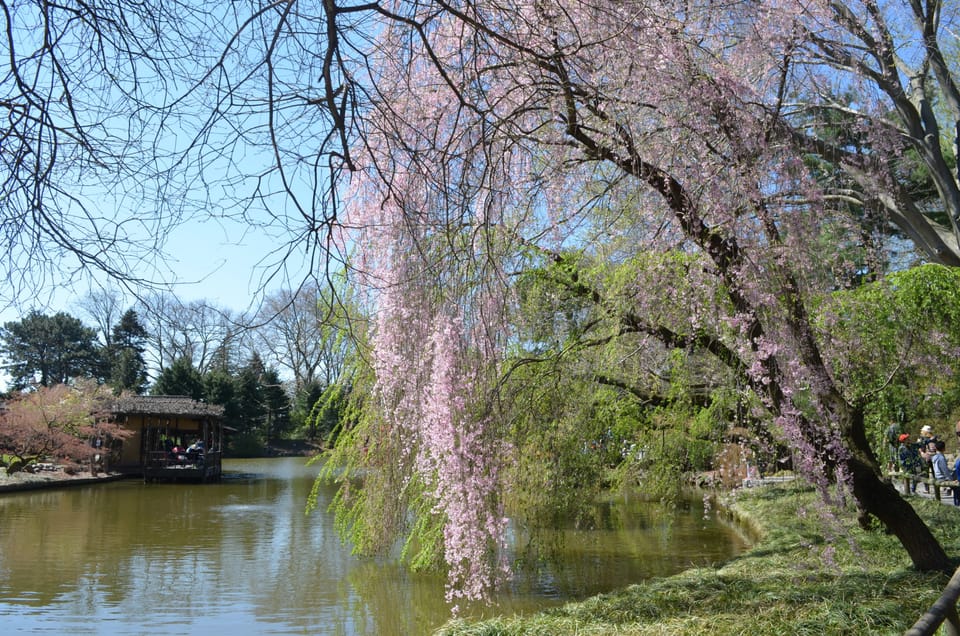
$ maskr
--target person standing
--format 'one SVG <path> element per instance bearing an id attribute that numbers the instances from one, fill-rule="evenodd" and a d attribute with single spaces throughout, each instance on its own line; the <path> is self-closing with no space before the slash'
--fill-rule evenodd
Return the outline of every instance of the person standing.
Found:
<path id="1" fill-rule="evenodd" d="M 945 441 L 937 440 L 934 444 L 934 452 L 931 458 L 931 463 L 934 479 L 941 481 L 950 481 L 951 477 L 944 451 L 946 447 Z"/>
<path id="2" fill-rule="evenodd" d="M 918 440 L 924 447 L 929 443 L 938 441 L 938 437 L 934 435 L 932 427 L 929 425 L 925 425 L 921 428 L 920 435 Z"/>
<path id="3" fill-rule="evenodd" d="M 922 475 L 929 478 L 933 476 L 932 463 L 932 459 L 936 452 L 935 445 L 938 438 L 934 435 L 931 425 L 924 425 L 921 429 L 917 444 L 922 464 Z M 929 484 L 925 482 L 924 487 L 925 492 L 929 493 L 930 489 Z"/>
<path id="4" fill-rule="evenodd" d="M 954 459 L 952 479 L 960 481 L 960 449 Z M 955 506 L 960 506 L 960 488 L 953 488 L 953 500 Z M 955 434 L 960 444 L 960 420 L 958 420 L 955 425 Z"/>
<path id="5" fill-rule="evenodd" d="M 888 446 L 888 471 L 895 471 L 898 464 L 898 458 L 899 438 L 901 434 L 901 430 L 900 425 L 896 422 L 892 422 L 886 430 L 885 435 Z"/>
<path id="6" fill-rule="evenodd" d="M 910 493 L 916 493 L 916 480 L 922 473 L 922 461 L 916 444 L 911 443 L 909 434 L 903 433 L 898 438 L 899 443 L 898 450 L 898 461 L 901 471 L 907 475 L 906 482 L 909 486 Z"/>
<path id="7" fill-rule="evenodd" d="M 934 445 L 935 451 L 931 458 L 931 463 L 934 479 L 937 481 L 950 481 L 954 478 L 951 473 L 944 453 L 946 446 L 945 442 L 941 440 L 937 440 Z M 947 494 L 953 494 L 955 503 L 956 501 L 955 489 L 947 487 Z"/>

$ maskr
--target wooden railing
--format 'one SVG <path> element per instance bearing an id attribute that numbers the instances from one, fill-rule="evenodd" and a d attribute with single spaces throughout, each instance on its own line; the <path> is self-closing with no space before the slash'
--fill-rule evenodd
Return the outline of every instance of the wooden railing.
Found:
<path id="1" fill-rule="evenodd" d="M 960 618 L 957 611 L 957 602 L 960 597 L 960 568 L 954 572 L 950 581 L 938 599 L 905 634 L 905 636 L 931 636 L 937 632 L 938 628 L 943 624 L 945 636 L 958 636 L 960 632 Z"/>
<path id="2" fill-rule="evenodd" d="M 895 486 L 899 480 L 902 485 L 901 493 L 907 494 L 915 491 L 916 486 L 920 484 L 933 488 L 934 496 L 939 500 L 941 497 L 941 489 L 946 488 L 950 488 L 956 491 L 960 490 L 960 481 L 954 480 L 938 480 L 933 478 L 920 476 L 915 474 L 902 472 L 891 472 L 886 475 L 892 480 Z M 954 502 L 957 503 L 958 499 L 955 494 Z"/>
<path id="3" fill-rule="evenodd" d="M 204 453 L 199 453 L 191 457 L 188 453 L 175 456 L 165 451 L 149 451 L 147 459 L 146 467 L 154 469 L 177 467 L 188 467 L 203 468 L 207 465 L 217 465 L 220 459 L 220 452 L 216 451 L 212 451 Z"/>
<path id="4" fill-rule="evenodd" d="M 920 618 L 904 636 L 933 636 L 942 624 L 945 636 L 960 636 L 960 616 L 957 611 L 957 603 L 960 596 L 960 568 L 955 573 L 937 601 Z M 901 472 L 893 472 L 888 474 L 895 485 L 898 480 L 903 484 L 902 492 L 906 494 L 913 491 L 919 483 L 933 488 L 934 497 L 939 501 L 941 497 L 941 488 L 952 488 L 954 493 L 954 504 L 960 502 L 958 495 L 960 491 L 960 481 L 954 480 L 939 480 L 914 474 Z"/>

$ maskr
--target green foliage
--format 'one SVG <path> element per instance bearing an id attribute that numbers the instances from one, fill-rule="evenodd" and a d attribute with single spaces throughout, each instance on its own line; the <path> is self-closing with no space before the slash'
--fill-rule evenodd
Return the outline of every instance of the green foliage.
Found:
<path id="1" fill-rule="evenodd" d="M 413 571 L 430 572 L 440 571 L 445 567 L 444 554 L 444 530 L 446 523 L 446 517 L 436 514 L 434 500 L 419 494 L 411 499 L 411 503 L 415 507 L 411 512 L 412 523 L 409 533 L 401 551 L 401 559 L 406 562 Z"/>
<path id="2" fill-rule="evenodd" d="M 342 380 L 327 387 L 314 402 L 304 422 L 312 440 L 323 436 L 329 445 L 336 444 L 338 435 L 346 418 L 346 414 L 350 408 L 350 397 L 351 391 L 348 381 Z"/>
<path id="3" fill-rule="evenodd" d="M 240 432 L 254 437 L 262 434 L 263 425 L 267 415 L 267 411 L 264 402 L 264 390 L 261 379 L 265 370 L 263 363 L 259 355 L 254 354 L 248 362 L 235 377 L 237 409 L 237 416 L 233 424 Z"/>
<path id="4" fill-rule="evenodd" d="M 641 426 L 644 419 L 644 412 L 639 402 L 621 391 L 606 386 L 594 387 L 592 419 L 598 423 L 591 428 L 595 430 L 606 424 L 605 433 L 609 440 L 607 447 L 608 452 L 614 455 L 607 455 L 607 461 L 619 461 L 618 456 L 623 449 L 624 445 L 635 439 L 638 430 Z"/>
<path id="5" fill-rule="evenodd" d="M 144 392 L 148 379 L 146 362 L 143 356 L 148 333 L 134 310 L 130 309 L 124 313 L 119 322 L 113 326 L 111 340 L 104 353 L 105 361 L 109 368 L 107 381 L 117 394 L 127 390 L 139 394 Z"/>
<path id="6" fill-rule="evenodd" d="M 341 428 L 331 448 L 321 456 L 325 459 L 307 504 L 308 513 L 316 508 L 318 487 L 324 482 L 334 483 L 339 487 L 328 509 L 335 515 L 335 526 L 341 539 L 351 544 L 353 553 L 361 555 L 371 555 L 383 553 L 393 547 L 398 540 L 410 541 L 408 521 L 410 511 L 420 509 L 416 504 L 422 494 L 417 484 L 404 479 L 403 462 L 409 459 L 410 454 L 397 446 L 397 436 L 390 434 L 384 427 L 380 412 L 366 408 L 366 394 L 371 384 L 370 370 L 359 359 L 353 358 L 340 380 L 354 387 L 347 397 L 345 406 L 341 411 Z M 323 408 L 321 398 L 313 408 L 318 414 Z M 334 388 L 328 388 L 327 398 L 338 393 Z"/>
<path id="7" fill-rule="evenodd" d="M 919 428 L 921 422 L 935 422 L 949 419 L 960 398 L 960 303 L 960 271 L 939 265 L 925 265 L 889 275 L 886 279 L 853 290 L 834 294 L 821 310 L 822 332 L 846 355 L 837 359 L 834 368 L 855 401 L 863 404 L 871 438 L 877 450 L 883 451 L 882 433 L 890 422 L 898 422 L 905 431 Z"/>
<path id="8" fill-rule="evenodd" d="M 650 496 L 666 501 L 676 501 L 688 484 L 687 475 L 709 470 L 713 467 L 713 460 L 718 448 L 715 440 L 696 437 L 690 423 L 696 420 L 691 413 L 683 409 L 662 409 L 652 416 L 652 426 L 641 433 L 637 441 L 637 447 L 642 453 L 629 457 L 630 462 L 641 464 L 642 472 L 631 472 L 632 465 L 628 463 L 620 468 L 621 477 L 638 475 L 644 489 Z M 697 428 L 704 428 L 702 423 Z"/>
<path id="9" fill-rule="evenodd" d="M 290 414 L 291 426 L 295 432 L 312 440 L 317 439 L 318 433 L 310 416 L 314 406 L 324 393 L 324 388 L 321 383 L 314 380 L 305 383 L 296 390 Z"/>
<path id="10" fill-rule="evenodd" d="M 80 320 L 63 312 L 48 316 L 34 310 L 21 320 L 5 323 L 0 331 L 0 351 L 7 362 L 6 369 L 12 378 L 11 386 L 15 390 L 27 388 L 38 382 L 42 387 L 66 383 L 76 378 L 101 377 L 103 363 L 95 343 L 96 335 L 94 330 L 84 326 Z"/>
<path id="11" fill-rule="evenodd" d="M 546 266 L 528 269 L 521 274 L 515 286 L 520 303 L 520 311 L 518 317 L 520 330 L 524 332 L 526 345 L 534 351 L 545 351 L 570 338 L 577 338 L 584 330 L 583 322 L 589 314 L 591 301 L 588 291 L 579 279 L 579 267 L 582 257 L 576 253 L 569 252 L 564 254 L 564 260 L 549 262 Z"/>
<path id="12" fill-rule="evenodd" d="M 734 409 L 725 401 L 723 392 L 718 391 L 708 407 L 696 410 L 689 424 L 688 435 L 695 439 L 707 441 L 719 441 L 726 432 L 729 424 L 729 418 Z"/>
<path id="13" fill-rule="evenodd" d="M 9 476 L 22 471 L 32 464 L 38 462 L 40 457 L 36 455 L 25 457 L 9 454 L 0 454 L 0 464 Z"/>
<path id="14" fill-rule="evenodd" d="M 203 379 L 200 373 L 194 367 L 189 357 L 182 357 L 175 360 L 172 364 L 161 371 L 151 390 L 151 395 L 175 395 L 186 396 L 196 400 L 202 399 L 204 392 Z"/>
<path id="15" fill-rule="evenodd" d="M 611 391 L 605 400 L 593 380 L 604 376 L 625 386 L 644 371 L 621 366 L 631 340 L 628 335 L 606 336 L 618 327 L 604 312 L 631 311 L 633 298 L 620 293 L 638 285 L 647 290 L 669 290 L 673 299 L 650 304 L 645 320 L 683 330 L 686 321 L 671 308 L 723 302 L 695 289 L 690 279 L 696 268 L 696 257 L 680 253 L 634 255 L 632 259 L 590 273 L 587 255 L 574 252 L 526 274 L 521 283 L 525 350 L 519 353 L 539 360 L 512 376 L 532 396 L 515 407 L 524 413 L 512 416 L 520 434 L 517 447 L 524 450 L 524 468 L 516 467 L 513 474 L 524 505 L 559 510 L 577 497 L 564 489 L 592 479 L 629 483 L 642 479 L 645 486 L 666 499 L 675 495 L 685 475 L 713 469 L 713 461 L 731 424 L 754 428 L 748 416 L 756 402 L 692 349 L 674 349 L 652 358 L 662 381 L 649 387 L 649 394 L 660 398 L 643 403 L 642 392 Z M 931 422 L 939 431 L 952 427 L 944 423 L 960 401 L 960 272 L 946 267 L 929 265 L 889 275 L 883 280 L 824 296 L 818 310 L 820 333 L 833 359 L 836 376 L 852 401 L 863 406 L 869 432 L 882 451 L 882 433 L 891 421 L 899 422 L 906 431 Z M 638 448 L 611 476 L 576 454 L 578 444 L 608 434 L 622 446 Z M 706 378 L 715 383 L 709 397 L 696 393 Z M 604 289 L 602 309 L 591 295 L 595 289 Z M 616 457 L 608 457 L 611 467 L 616 465 Z M 534 389 L 541 384 L 554 389 Z"/>
<path id="16" fill-rule="evenodd" d="M 531 527 L 554 527 L 560 519 L 576 519 L 587 512 L 587 507 L 603 489 L 610 485 L 610 470 L 619 464 L 625 451 L 632 443 L 641 424 L 639 407 L 635 399 L 618 389 L 597 384 L 564 372 L 565 367 L 558 364 L 520 364 L 503 387 L 503 418 L 511 423 L 509 436 L 515 457 L 506 463 L 510 512 Z"/>
<path id="17" fill-rule="evenodd" d="M 246 365 L 235 376 L 222 368 L 215 368 L 202 377 L 202 396 L 207 402 L 224 406 L 224 420 L 240 433 L 231 440 L 231 448 L 234 453 L 248 456 L 261 454 L 266 443 L 273 439 L 281 438 L 290 432 L 290 400 L 276 370 L 264 366 L 259 356 L 254 354 Z"/>
<path id="18" fill-rule="evenodd" d="M 338 383 L 329 386 L 314 404 L 308 421 L 320 432 L 325 431 L 331 446 L 327 452 L 316 457 L 324 460 L 307 505 L 308 513 L 316 508 L 318 488 L 326 481 L 339 486 L 328 510 L 335 515 L 335 526 L 341 539 L 350 544 L 354 554 L 367 556 L 381 554 L 401 545 L 401 558 L 414 570 L 435 570 L 443 566 L 443 518 L 433 512 L 435 501 L 426 495 L 422 483 L 408 467 L 413 455 L 410 450 L 399 446 L 399 436 L 387 429 L 380 413 L 369 400 L 368 391 L 372 381 L 371 372 L 360 356 L 353 356 L 348 361 Z"/>
<path id="19" fill-rule="evenodd" d="M 272 368 L 267 368 L 261 377 L 264 417 L 262 428 L 263 435 L 268 442 L 273 439 L 282 437 L 290 431 L 290 400 L 283 386 L 277 371 Z"/>
<path id="20" fill-rule="evenodd" d="M 233 456 L 240 457 L 255 457 L 263 455 L 264 445 L 264 440 L 254 431 L 246 431 L 230 437 L 230 452 Z"/>
<path id="21" fill-rule="evenodd" d="M 237 397 L 237 385 L 234 377 L 227 372 L 220 369 L 214 369 L 203 376 L 203 394 L 206 401 L 212 404 L 223 406 L 224 410 L 223 417 L 225 422 L 232 423 L 238 421 L 240 407 Z"/>
<path id="22" fill-rule="evenodd" d="M 552 517 L 577 514 L 577 505 L 595 495 L 598 487 L 634 486 L 639 481 L 665 499 L 675 498 L 690 474 L 712 469 L 714 456 L 730 423 L 742 419 L 746 406 L 736 386 L 723 384 L 731 376 L 694 346 L 673 350 L 659 346 L 624 329 L 637 309 L 637 294 L 644 294 L 642 322 L 667 325 L 673 333 L 696 344 L 698 335 L 690 330 L 686 307 L 726 306 L 720 289 L 701 283 L 696 274 L 703 269 L 702 257 L 679 250 L 664 253 L 640 252 L 612 264 L 580 252 L 565 252 L 521 277 L 521 333 L 517 367 L 506 384 L 513 443 L 520 457 L 512 464 L 511 487 L 517 508 L 541 512 L 549 524 Z"/>
<path id="23" fill-rule="evenodd" d="M 147 380 L 146 364 L 141 353 L 129 348 L 110 351 L 110 359 L 109 384 L 118 395 L 126 390 L 140 395 L 145 391 Z"/>

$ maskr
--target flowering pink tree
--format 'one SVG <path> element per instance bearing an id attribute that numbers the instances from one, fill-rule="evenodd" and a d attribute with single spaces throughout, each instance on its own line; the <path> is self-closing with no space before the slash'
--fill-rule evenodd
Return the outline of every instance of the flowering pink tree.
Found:
<path id="1" fill-rule="evenodd" d="M 5 409 L 0 412 L 0 454 L 8 457 L 7 472 L 15 472 L 43 459 L 85 462 L 104 450 L 95 448 L 91 442 L 99 438 L 104 442 L 103 447 L 109 447 L 110 440 L 122 440 L 131 434 L 106 417 L 102 417 L 103 405 L 113 397 L 108 387 L 99 387 L 89 381 L 73 386 L 61 384 L 36 389 L 19 395 L 5 405 Z"/>
<path id="2" fill-rule="evenodd" d="M 362 550 L 378 549 L 390 544 L 397 533 L 402 533 L 411 507 L 434 529 L 435 546 L 424 557 L 440 556 L 449 570 L 448 601 L 479 599 L 499 582 L 506 571 L 503 543 L 506 523 L 502 504 L 499 461 L 506 448 L 494 427 L 492 405 L 487 401 L 499 350 L 496 329 L 490 329 L 490 314 L 502 311 L 502 301 L 485 292 L 481 277 L 444 257 L 451 241 L 463 241 L 427 215 L 417 216 L 417 206 L 428 206 L 423 189 L 411 187 L 399 199 L 372 209 L 356 239 L 367 245 L 359 260 L 362 281 L 369 291 L 374 321 L 371 330 L 370 362 L 375 381 L 367 394 L 365 425 L 343 437 L 346 445 L 361 449 L 360 466 L 376 474 L 365 473 L 365 497 L 352 501 L 344 494 L 350 511 L 369 529 L 371 518 L 376 518 L 374 532 L 358 540 Z M 439 289 L 423 285 L 425 277 L 445 281 Z M 395 184 L 403 179 L 398 171 Z"/>
<path id="3" fill-rule="evenodd" d="M 898 536 L 920 569 L 947 569 L 948 557 L 909 505 L 884 480 L 865 436 L 862 395 L 832 375 L 846 353 L 811 320 L 811 302 L 860 275 L 883 273 L 891 224 L 929 259 L 958 265 L 958 186 L 946 146 L 960 116 L 960 97 L 942 40 L 957 20 L 942 3 L 800 0 L 759 3 L 574 1 L 431 3 L 329 1 L 318 8 L 293 1 L 259 6 L 246 17 L 235 4 L 215 16 L 238 25 L 231 36 L 200 26 L 197 53 L 209 42 L 224 49 L 191 94 L 169 103 L 170 121 L 201 122 L 193 144 L 170 164 L 205 170 L 205 178 L 169 182 L 168 188 L 200 181 L 216 207 L 236 195 L 240 215 L 257 227 L 303 225 L 300 234 L 327 255 L 350 252 L 351 277 L 365 286 L 371 325 L 366 416 L 342 439 L 356 448 L 346 465 L 364 470 L 367 488 L 359 495 L 344 483 L 345 525 L 364 520 L 379 536 L 355 536 L 364 547 L 378 547 L 405 528 L 408 504 L 430 519 L 457 589 L 472 598 L 500 572 L 502 462 L 515 460 L 498 423 L 495 395 L 504 352 L 514 341 L 512 279 L 534 258 L 563 263 L 572 249 L 583 253 L 586 267 L 570 284 L 605 317 L 603 338 L 634 336 L 637 347 L 699 351 L 725 367 L 765 407 L 773 431 L 796 449 L 799 466 L 828 496 L 847 493 Z M 238 144 L 264 138 L 256 163 L 258 172 L 244 175 Z M 604 278 L 593 263 L 632 264 L 632 280 Z M 216 111 L 210 118 L 175 115 L 212 94 Z M 249 196 L 265 202 L 266 221 L 253 213 Z M 224 189 L 208 186 L 211 174 L 223 174 Z"/>
<path id="4" fill-rule="evenodd" d="M 862 395 L 855 395 L 830 372 L 844 350 L 826 345 L 811 317 L 810 301 L 844 281 L 842 273 L 883 253 L 862 247 L 864 237 L 883 242 L 867 218 L 894 222 L 926 252 L 953 263 L 956 241 L 924 217 L 902 173 L 911 165 L 925 166 L 943 210 L 953 210 L 957 181 L 945 168 L 939 129 L 921 98 L 936 82 L 955 115 L 955 86 L 939 55 L 936 34 L 905 44 L 918 61 L 911 86 L 904 84 L 892 47 L 902 22 L 917 16 L 923 29 L 941 25 L 932 14 L 910 15 L 912 5 L 883 10 L 873 3 L 801 3 L 656 6 L 554 1 L 546 3 L 398 4 L 370 8 L 381 17 L 368 63 L 367 110 L 363 116 L 363 144 L 348 148 L 354 183 L 345 206 L 364 281 L 373 292 L 378 319 L 373 342 L 376 392 L 390 429 L 409 441 L 409 468 L 421 475 L 449 527 L 473 523 L 445 534 L 448 564 L 478 558 L 474 537 L 496 545 L 500 524 L 495 506 L 486 516 L 462 516 L 454 500 L 495 502 L 498 452 L 480 404 L 492 385 L 471 369 L 495 369 L 498 347 L 510 337 L 508 311 L 486 305 L 493 298 L 510 301 L 508 280 L 524 248 L 560 261 L 565 247 L 577 247 L 594 259 L 645 258 L 630 285 L 582 276 L 576 281 L 583 295 L 614 320 L 618 332 L 642 336 L 663 346 L 709 352 L 760 399 L 776 431 L 795 448 L 798 468 L 830 497 L 852 492 L 863 513 L 875 516 L 900 539 L 918 568 L 948 569 L 947 555 L 912 509 L 885 480 L 865 435 Z M 690 255 L 680 276 L 665 256 L 678 252 Z M 818 125 L 832 122 L 839 132 L 823 135 Z M 472 480 L 453 488 L 450 474 Z M 824 247 L 824 231 L 836 239 Z"/>

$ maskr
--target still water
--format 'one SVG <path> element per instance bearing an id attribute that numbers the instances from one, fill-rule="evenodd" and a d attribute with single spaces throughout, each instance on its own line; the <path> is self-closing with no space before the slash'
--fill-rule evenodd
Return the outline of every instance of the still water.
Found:
<path id="1" fill-rule="evenodd" d="M 134 480 L 55 490 L 0 494 L 0 634 L 288 634 L 413 636 L 429 633 L 450 617 L 443 599 L 443 579 L 437 576 L 411 574 L 390 559 L 360 559 L 341 544 L 325 507 L 333 493 L 331 489 L 320 491 L 320 509 L 306 516 L 305 502 L 318 468 L 299 458 L 225 461 L 225 480 L 216 484 L 147 484 Z M 655 504 L 623 501 L 598 508 L 596 530 L 566 529 L 548 563 L 542 561 L 527 569 L 498 597 L 497 608 L 471 611 L 471 615 L 530 612 L 687 568 L 727 560 L 745 547 L 739 534 L 694 503 L 669 511 Z"/>

